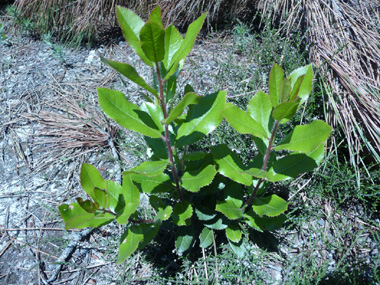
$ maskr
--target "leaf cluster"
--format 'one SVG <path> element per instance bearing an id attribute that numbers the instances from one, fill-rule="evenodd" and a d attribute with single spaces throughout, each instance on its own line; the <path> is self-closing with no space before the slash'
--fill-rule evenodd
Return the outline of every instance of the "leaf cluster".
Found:
<path id="1" fill-rule="evenodd" d="M 65 204 L 58 207 L 67 229 L 102 226 L 113 221 L 125 226 L 125 231 L 120 240 L 118 262 L 122 262 L 135 251 L 144 247 L 154 238 L 163 222 L 168 220 L 177 227 L 175 246 L 179 254 L 189 250 L 196 242 L 204 249 L 213 243 L 213 230 L 224 231 L 231 247 L 238 256 L 245 255 L 245 249 L 241 242 L 250 228 L 259 231 L 273 230 L 281 226 L 286 219 L 287 202 L 282 198 L 266 191 L 273 182 L 290 179 L 317 166 L 324 156 L 324 146 L 332 128 L 322 121 L 315 121 L 308 125 L 297 126 L 281 140 L 277 141 L 276 136 L 279 126 L 288 122 L 307 99 L 311 91 L 313 74 L 311 65 L 294 70 L 286 79 L 281 66 L 274 64 L 269 76 L 269 95 L 259 90 L 250 101 L 246 112 L 231 103 L 226 102 L 226 91 L 220 91 L 203 96 L 196 93 L 188 84 L 183 91 L 177 90 L 177 79 L 206 17 L 206 13 L 191 23 L 184 38 L 173 25 L 163 26 L 160 7 L 153 10 L 147 23 L 127 8 L 117 7 L 117 16 L 125 38 L 144 63 L 152 67 L 153 85 L 148 84 L 131 65 L 114 61 L 101 57 L 103 62 L 143 88 L 145 101 L 139 106 L 132 103 L 121 92 L 105 88 L 98 88 L 99 104 L 105 113 L 123 127 L 142 134 L 153 155 L 150 160 L 123 172 L 123 185 L 103 178 L 94 166 L 83 164 L 81 171 L 81 184 L 89 199 L 77 198 L 77 203 Z M 232 149 L 223 144 L 213 145 L 209 151 L 188 152 L 189 147 L 217 129 L 224 119 L 238 132 L 251 136 L 260 152 L 246 166 Z M 140 203 L 140 192 L 149 196 L 149 203 L 156 213 L 152 220 L 141 219 L 136 211 Z"/>

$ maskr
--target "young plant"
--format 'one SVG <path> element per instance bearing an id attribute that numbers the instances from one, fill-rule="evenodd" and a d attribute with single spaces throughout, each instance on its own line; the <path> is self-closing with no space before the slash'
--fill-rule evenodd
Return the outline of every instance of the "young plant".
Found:
<path id="1" fill-rule="evenodd" d="M 147 144 L 152 150 L 152 159 L 124 172 L 122 186 L 110 180 L 104 180 L 96 168 L 88 164 L 83 164 L 80 177 L 82 187 L 91 199 L 78 198 L 76 203 L 60 205 L 59 210 L 67 228 L 99 227 L 114 221 L 125 226 L 125 231 L 121 238 L 117 262 L 122 262 L 135 251 L 144 247 L 154 238 L 162 224 L 170 222 L 177 226 L 175 245 L 178 253 L 184 253 L 197 242 L 202 248 L 210 247 L 214 230 L 223 230 L 233 250 L 239 255 L 244 255 L 243 236 L 250 227 L 259 231 L 272 230 L 281 226 L 286 219 L 287 202 L 278 196 L 266 193 L 270 183 L 295 177 L 300 173 L 313 169 L 323 159 L 324 145 L 332 128 L 322 121 L 315 121 L 309 125 L 295 127 L 291 133 L 280 141 L 275 140 L 279 125 L 287 122 L 295 113 L 311 92 L 312 80 L 312 67 L 308 66 L 296 70 L 286 79 L 282 68 L 275 64 L 270 75 L 268 95 L 260 91 L 249 101 L 247 113 L 232 104 L 226 102 L 226 92 L 222 91 L 204 96 L 196 94 L 191 86 L 187 85 L 182 93 L 177 91 L 177 80 L 185 58 L 191 50 L 205 19 L 205 13 L 190 25 L 184 39 L 173 25 L 163 27 L 160 8 L 154 9 L 146 23 L 130 10 L 117 6 L 117 17 L 126 40 L 143 62 L 152 68 L 153 84 L 148 84 L 131 65 L 109 60 L 101 56 L 102 61 L 122 74 L 145 90 L 145 101 L 139 106 L 129 102 L 122 92 L 105 88 L 98 88 L 99 103 L 104 112 L 122 126 L 130 130 L 143 134 Z M 216 129 L 224 118 L 240 133 L 252 135 L 259 153 L 248 166 L 244 165 L 235 153 L 223 144 L 212 146 L 209 153 L 203 151 L 188 153 L 188 146 L 199 140 Z M 146 193 L 155 212 L 155 219 L 147 220 L 139 217 L 137 211 L 140 201 L 140 193 Z"/>

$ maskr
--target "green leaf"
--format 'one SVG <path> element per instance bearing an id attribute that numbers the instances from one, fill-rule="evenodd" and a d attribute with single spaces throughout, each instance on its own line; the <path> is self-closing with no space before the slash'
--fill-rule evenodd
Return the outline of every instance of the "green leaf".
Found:
<path id="1" fill-rule="evenodd" d="M 237 182 L 248 186 L 252 184 L 252 177 L 249 175 L 242 172 L 247 169 L 246 168 L 241 161 L 237 155 L 233 152 L 224 144 L 222 144 L 215 146 L 211 147 L 211 151 L 214 157 L 215 162 L 218 167 L 217 171 L 221 174 Z"/>
<path id="2" fill-rule="evenodd" d="M 119 264 L 126 260 L 138 247 L 140 242 L 142 242 L 144 238 L 143 231 L 140 225 L 134 225 L 127 229 L 125 234 L 123 234 L 119 248 L 118 256 L 117 260 L 117 264 Z"/>
<path id="3" fill-rule="evenodd" d="M 144 21 L 137 15 L 132 11 L 121 6 L 117 6 L 116 13 L 117 11 L 117 18 L 121 28 L 123 32 L 124 37 L 130 46 L 139 56 L 146 64 L 152 66 L 153 64 L 146 56 L 142 49 L 140 45 L 140 41 L 139 34 L 140 36 L 140 31 L 144 25 Z"/>
<path id="4" fill-rule="evenodd" d="M 137 84 L 158 98 L 158 92 L 152 87 L 148 85 L 145 81 L 137 72 L 134 67 L 128 64 L 109 60 L 105 58 L 99 53 L 102 62 L 119 72 L 123 75 L 125 76 L 133 82 Z"/>
<path id="5" fill-rule="evenodd" d="M 239 243 L 242 237 L 242 232 L 239 226 L 234 224 L 230 224 L 226 230 L 226 235 L 229 240 L 235 243 Z"/>
<path id="6" fill-rule="evenodd" d="M 133 183 L 130 175 L 125 175 L 123 178 L 123 183 L 122 188 L 123 192 L 119 196 L 119 208 L 116 209 L 118 216 L 116 220 L 119 224 L 123 224 L 127 223 L 130 216 L 132 214 L 136 211 L 140 203 L 140 193 L 136 187 Z"/>
<path id="7" fill-rule="evenodd" d="M 170 68 L 165 78 L 165 79 L 169 79 L 170 75 L 174 73 L 177 68 L 179 62 L 187 56 L 191 50 L 195 42 L 195 40 L 201 28 L 206 17 L 206 13 L 202 14 L 197 20 L 190 24 L 187 30 L 185 38 L 182 42 L 180 47 L 179 48 L 173 56 L 172 60 L 170 62 Z"/>
<path id="8" fill-rule="evenodd" d="M 283 80 L 284 76 L 284 72 L 283 70 L 278 64 L 274 63 L 270 73 L 269 82 L 269 94 L 272 104 L 273 107 L 276 107 L 279 103 L 279 96 L 281 83 Z"/>
<path id="9" fill-rule="evenodd" d="M 178 226 L 184 226 L 189 225 L 190 220 L 189 220 L 193 215 L 193 209 L 189 202 L 185 201 L 181 201 L 174 206 L 172 219 L 174 223 Z"/>
<path id="10" fill-rule="evenodd" d="M 182 99 L 174 108 L 169 115 L 167 119 L 163 121 L 163 123 L 168 124 L 169 124 L 173 121 L 179 116 L 180 116 L 186 107 L 193 104 L 197 104 L 199 100 L 199 96 L 195 93 L 187 93 Z"/>
<path id="11" fill-rule="evenodd" d="M 296 82 L 295 82 L 293 87 L 291 88 L 293 88 L 289 97 L 289 101 L 292 101 L 296 99 L 298 95 L 301 85 L 302 82 L 304 78 L 304 75 L 303 75 L 299 77 L 298 78 Z"/>
<path id="12" fill-rule="evenodd" d="M 227 228 L 229 222 L 224 217 L 217 215 L 214 219 L 202 222 L 207 227 L 211 229 L 218 230 L 222 230 Z"/>
<path id="13" fill-rule="evenodd" d="M 115 217 L 109 213 L 98 213 L 100 212 L 93 213 L 89 213 L 84 210 L 78 203 L 73 203 L 69 205 L 67 204 L 63 204 L 58 207 L 61 216 L 65 224 L 65 229 L 67 230 L 75 228 L 80 229 L 88 227 L 99 227 L 103 225 L 107 224 L 114 220 Z"/>
<path id="14" fill-rule="evenodd" d="M 149 102 L 143 102 L 140 107 L 140 110 L 145 112 L 145 113 L 149 114 L 149 120 L 153 122 L 154 123 L 148 124 L 148 120 L 144 120 L 145 123 L 155 129 L 158 129 L 161 133 L 164 132 L 164 128 L 161 122 L 164 118 L 163 112 L 161 107 L 160 104 L 156 104 Z"/>
<path id="15" fill-rule="evenodd" d="M 267 133 L 261 124 L 256 121 L 247 113 L 243 111 L 234 105 L 230 104 L 229 106 L 224 109 L 222 113 L 224 117 L 233 128 L 240 133 L 245 134 L 250 134 L 257 137 L 264 139 L 268 139 Z"/>
<path id="16" fill-rule="evenodd" d="M 144 139 L 148 146 L 151 150 L 153 154 L 152 155 L 151 159 L 153 160 L 162 159 L 160 160 L 165 160 L 169 159 L 169 157 L 166 143 L 165 142 L 162 138 L 152 138 L 145 136 Z"/>
<path id="17" fill-rule="evenodd" d="M 164 65 L 167 70 L 171 67 L 173 57 L 178 50 L 181 46 L 183 41 L 183 38 L 177 29 L 171 24 L 165 30 L 165 54 L 163 62 Z"/>
<path id="18" fill-rule="evenodd" d="M 266 132 L 266 137 L 270 137 L 271 134 L 270 129 L 271 129 L 269 125 L 272 111 L 272 106 L 271 101 L 269 96 L 262 91 L 260 90 L 253 96 L 248 105 L 247 111 L 251 118 L 261 125 L 262 129 Z"/>
<path id="19" fill-rule="evenodd" d="M 169 77 L 169 79 L 164 82 L 164 92 L 166 100 L 166 102 L 170 102 L 176 94 L 177 82 L 178 76 L 180 72 L 180 71 L 178 68 L 177 71 Z"/>
<path id="20" fill-rule="evenodd" d="M 140 33 L 140 37 L 141 47 L 148 59 L 156 63 L 163 60 L 165 53 L 165 33 L 162 27 L 160 27 L 157 23 L 149 21 L 142 27 Z"/>
<path id="21" fill-rule="evenodd" d="M 280 85 L 279 96 L 279 102 L 283 103 L 288 101 L 290 96 L 291 90 L 291 83 L 289 79 L 285 78 L 284 78 L 281 83 Z"/>
<path id="22" fill-rule="evenodd" d="M 274 194 L 271 195 L 266 197 L 259 197 L 254 199 L 252 205 L 253 210 L 261 217 L 264 215 L 271 217 L 277 216 L 283 213 L 287 210 L 288 204 L 285 200 Z"/>
<path id="23" fill-rule="evenodd" d="M 171 181 L 169 175 L 163 173 L 155 176 L 148 176 L 137 174 L 133 174 L 131 175 L 135 185 L 140 188 L 142 192 L 150 194 L 159 193 L 171 192 L 174 188 Z"/>
<path id="24" fill-rule="evenodd" d="M 301 84 L 300 84 L 298 93 L 298 97 L 301 98 L 301 104 L 307 99 L 312 90 L 313 71 L 311 65 L 307 65 L 307 66 L 302 67 L 295 70 L 290 74 L 288 78 L 291 82 L 292 88 L 295 86 L 297 81 L 300 76 L 304 76 L 304 77 Z"/>
<path id="25" fill-rule="evenodd" d="M 282 158 L 275 162 L 273 169 L 276 173 L 278 173 L 295 178 L 296 177 L 300 174 L 303 173 L 310 171 L 317 167 L 317 162 L 316 164 L 315 160 L 304 154 L 292 154 Z"/>
<path id="26" fill-rule="evenodd" d="M 164 208 L 160 208 L 160 209 L 157 214 L 154 220 L 157 221 L 164 221 L 169 219 L 173 211 L 173 208 L 171 206 L 167 206 Z"/>
<path id="27" fill-rule="evenodd" d="M 80 206 L 81 207 L 88 213 L 95 213 L 99 208 L 99 204 L 90 200 L 85 200 L 85 202 L 82 198 L 78 197 L 77 199 L 76 197 L 77 202 Z"/>
<path id="28" fill-rule="evenodd" d="M 81 185 L 83 189 L 94 201 L 99 203 L 96 196 L 95 197 L 94 188 L 96 187 L 101 189 L 105 189 L 106 186 L 103 178 L 97 169 L 93 166 L 92 165 L 83 163 L 81 168 L 80 179 Z"/>
<path id="29" fill-rule="evenodd" d="M 161 10 L 159 6 L 157 6 L 151 13 L 149 19 L 149 21 L 151 21 L 157 24 L 162 28 L 163 28 L 162 18 L 161 17 Z"/>
<path id="30" fill-rule="evenodd" d="M 194 230 L 193 226 L 187 226 L 185 227 L 179 227 L 178 231 L 176 233 L 176 238 L 175 245 L 178 253 L 180 254 L 184 252 L 188 249 L 189 249 L 193 241 L 194 237 Z"/>
<path id="31" fill-rule="evenodd" d="M 283 119 L 290 119 L 294 116 L 298 109 L 299 102 L 297 101 L 290 101 L 292 102 L 287 102 L 281 103 L 274 108 L 273 113 L 273 118 L 279 121 L 280 121 Z"/>
<path id="32" fill-rule="evenodd" d="M 142 243 L 141 241 L 138 247 L 138 250 L 142 249 L 154 239 L 157 234 L 159 229 L 160 229 L 161 223 L 161 221 L 158 221 L 152 224 L 143 224 L 139 225 L 142 230 L 143 234 L 144 237 Z"/>
<path id="33" fill-rule="evenodd" d="M 271 231 L 280 228 L 287 219 L 286 215 L 282 214 L 278 216 L 274 217 L 268 217 L 266 216 L 260 217 L 251 209 L 244 214 L 245 222 L 247 224 L 254 229 L 260 231 L 260 232 L 267 231 Z"/>
<path id="34" fill-rule="evenodd" d="M 215 176 L 217 172 L 214 166 L 213 165 L 209 165 L 204 168 L 197 171 L 189 171 L 185 172 L 181 179 L 183 188 L 191 192 L 198 192 L 201 188 L 210 184 Z"/>
<path id="35" fill-rule="evenodd" d="M 159 175 L 163 173 L 167 166 L 169 161 L 167 160 L 162 160 L 158 161 L 147 161 L 138 166 L 131 169 L 123 172 L 123 175 L 127 175 L 133 173 L 134 173 L 146 176 L 155 176 Z"/>
<path id="36" fill-rule="evenodd" d="M 239 243 L 235 243 L 229 240 L 229 243 L 232 249 L 236 255 L 240 258 L 244 258 L 245 254 L 246 256 L 247 251 L 246 247 L 242 239 Z"/>
<path id="37" fill-rule="evenodd" d="M 221 91 L 200 98 L 199 103 L 195 105 L 191 105 L 191 108 L 187 115 L 185 122 L 178 128 L 176 147 L 182 147 L 191 144 L 200 139 L 214 130 L 219 126 L 223 119 L 222 113 L 220 112 L 224 109 L 226 98 L 226 91 Z"/>
<path id="38" fill-rule="evenodd" d="M 108 194 L 105 190 L 95 187 L 94 189 L 94 193 L 98 202 L 100 207 L 104 209 L 106 209 L 109 207 L 110 203 L 110 199 Z"/>
<path id="39" fill-rule="evenodd" d="M 121 185 L 120 184 L 110 180 L 106 180 L 106 191 L 108 195 L 109 201 L 109 210 L 117 212 L 121 212 L 121 210 L 124 206 L 124 200 L 123 196 L 125 191 Z"/>
<path id="40" fill-rule="evenodd" d="M 281 150 L 287 150 L 300 152 L 305 153 L 312 152 L 328 139 L 332 130 L 332 129 L 329 125 L 322 121 L 317 120 L 307 125 L 296 126 L 294 130 L 287 136 L 274 148 L 276 151 Z"/>
<path id="41" fill-rule="evenodd" d="M 195 209 L 195 212 L 199 220 L 203 221 L 207 221 L 211 220 L 216 217 L 216 213 L 213 209 L 215 208 L 215 203 L 213 208 L 204 206 L 197 205 Z"/>
<path id="42" fill-rule="evenodd" d="M 206 248 L 210 246 L 213 242 L 213 237 L 212 230 L 211 230 L 206 227 L 204 227 L 199 237 L 200 241 L 200 247 L 202 248 Z"/>
<path id="43" fill-rule="evenodd" d="M 162 199 L 154 195 L 152 195 L 149 197 L 149 201 L 152 207 L 157 211 L 159 211 L 167 207 L 166 206 L 166 205 Z"/>
<path id="44" fill-rule="evenodd" d="M 224 201 L 217 201 L 216 210 L 217 211 L 223 213 L 227 218 L 231 220 L 235 220 L 240 218 L 243 216 L 243 212 L 233 199 L 227 199 Z"/>
<path id="45" fill-rule="evenodd" d="M 108 116 L 116 121 L 120 125 L 130 130 L 138 132 L 146 136 L 154 138 L 160 138 L 161 134 L 159 128 L 154 123 L 151 118 L 147 113 L 140 110 L 135 104 L 131 103 L 127 100 L 122 92 L 110 89 L 104 88 L 97 88 L 99 99 L 99 103 L 102 109 Z"/>

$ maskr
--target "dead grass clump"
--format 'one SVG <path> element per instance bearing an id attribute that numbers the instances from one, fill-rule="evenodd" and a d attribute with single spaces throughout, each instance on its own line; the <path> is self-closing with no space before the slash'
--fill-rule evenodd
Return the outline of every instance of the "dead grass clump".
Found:
<path id="1" fill-rule="evenodd" d="M 321 73 L 328 97 L 327 114 L 327 121 L 335 127 L 341 126 L 347 140 L 352 164 L 357 165 L 362 161 L 363 151 L 369 151 L 374 159 L 380 163 L 380 19 L 380 6 L 377 0 L 357 1 L 329 0 L 325 1 L 305 0 L 298 1 L 292 0 L 282 1 L 278 0 L 268 1 L 261 0 L 260 4 L 266 14 L 272 13 L 284 23 L 283 28 L 289 32 L 295 28 L 299 28 L 301 24 L 305 25 L 308 43 L 311 46 L 309 56 Z"/>

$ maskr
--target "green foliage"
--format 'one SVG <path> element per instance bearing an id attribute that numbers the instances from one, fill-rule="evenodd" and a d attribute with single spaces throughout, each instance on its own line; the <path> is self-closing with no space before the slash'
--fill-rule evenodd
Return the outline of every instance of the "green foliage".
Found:
<path id="1" fill-rule="evenodd" d="M 243 239 L 249 236 L 249 227 L 259 231 L 273 230 L 281 226 L 286 219 L 285 213 L 289 203 L 275 194 L 267 193 L 272 182 L 290 179 L 307 170 L 311 170 L 320 162 L 324 146 L 332 128 L 322 121 L 316 121 L 309 125 L 298 126 L 287 136 L 280 141 L 277 136 L 279 126 L 292 118 L 310 93 L 312 85 L 312 67 L 307 66 L 295 71 L 285 78 L 285 73 L 278 64 L 273 65 L 269 81 L 269 95 L 260 90 L 249 103 L 247 112 L 226 101 L 226 91 L 221 91 L 203 96 L 196 94 L 191 86 L 187 86 L 183 94 L 175 91 L 177 77 L 186 57 L 191 50 L 206 16 L 202 16 L 189 26 L 184 39 L 172 25 L 163 28 L 160 7 L 155 8 L 146 24 L 130 10 L 118 6 L 117 15 L 125 37 L 129 44 L 146 64 L 152 67 L 155 86 L 151 86 L 129 65 L 110 61 L 102 57 L 103 62 L 118 71 L 150 93 L 145 95 L 146 101 L 139 106 L 132 103 L 121 92 L 105 88 L 98 88 L 99 103 L 104 112 L 122 126 L 143 135 L 153 153 L 152 160 L 124 172 L 122 185 L 104 179 L 92 165 L 84 164 L 81 171 L 81 186 L 92 200 L 77 199 L 77 203 L 60 205 L 59 210 L 67 228 L 99 227 L 114 220 L 127 228 L 120 240 L 118 263 L 122 262 L 135 251 L 149 243 L 155 236 L 164 220 L 176 226 L 175 244 L 178 254 L 186 252 L 196 243 L 205 248 L 211 245 L 211 239 L 214 230 L 223 231 L 233 251 L 239 256 L 245 256 L 246 250 Z M 234 151 L 224 144 L 211 146 L 211 152 L 188 152 L 190 146 L 217 129 L 224 119 L 238 132 L 249 135 L 259 148 L 259 154 L 246 166 Z M 150 204 L 155 211 L 155 216 L 152 220 L 141 219 L 136 211 L 140 202 L 140 192 L 148 195 Z"/>

